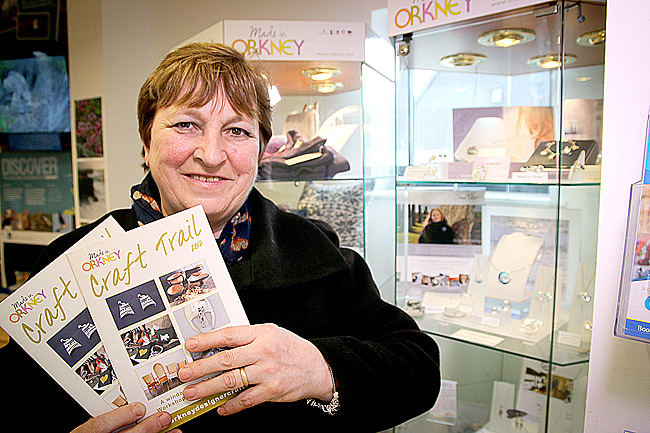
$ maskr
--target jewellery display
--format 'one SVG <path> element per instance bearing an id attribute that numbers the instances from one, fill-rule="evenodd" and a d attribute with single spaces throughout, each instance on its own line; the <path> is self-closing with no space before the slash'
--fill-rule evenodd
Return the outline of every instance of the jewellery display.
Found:
<path id="1" fill-rule="evenodd" d="M 535 165 L 531 166 L 524 166 L 520 168 L 520 171 L 523 172 L 543 172 L 545 168 L 543 165 Z"/>
<path id="2" fill-rule="evenodd" d="M 487 165 L 479 165 L 473 169 L 471 176 L 473 181 L 482 181 L 486 179 L 489 170 Z"/>
<path id="3" fill-rule="evenodd" d="M 412 317 L 420 317 L 424 315 L 424 309 L 420 300 L 409 300 L 408 302 L 407 300 L 407 305 L 406 312 Z"/>
<path id="4" fill-rule="evenodd" d="M 514 274 L 523 271 L 530 270 L 534 264 L 542 257 L 544 251 L 543 249 L 544 243 L 542 239 L 516 232 L 508 235 L 504 235 L 500 240 L 490 261 L 491 266 L 498 272 L 497 278 L 498 282 L 504 285 L 509 284 L 512 280 Z M 505 246 L 509 241 L 517 247 L 534 238 L 534 243 L 540 244 L 536 247 L 538 252 L 531 262 L 526 262 L 520 266 L 514 269 L 509 269 L 506 264 L 497 263 L 497 258 L 512 259 L 518 256 L 516 250 L 512 247 Z M 505 253 L 498 255 L 500 246 Z M 510 248 L 513 250 L 505 252 L 506 248 Z"/>
<path id="5" fill-rule="evenodd" d="M 537 291 L 535 295 L 535 299 L 542 302 L 548 302 L 552 301 L 553 297 L 552 293 L 543 291 L 539 290 L 541 291 Z"/>
<path id="6" fill-rule="evenodd" d="M 519 331 L 528 335 L 535 334 L 539 331 L 542 326 L 543 322 L 542 320 L 527 318 L 520 320 L 520 326 Z"/>
<path id="7" fill-rule="evenodd" d="M 491 255 L 482 266 L 480 262 L 480 257 L 477 258 L 478 263 L 479 267 L 479 271 L 476 275 L 475 277 L 475 281 L 480 284 L 484 282 L 485 281 L 485 277 L 484 273 L 488 265 L 490 264 L 491 260 Z"/>
<path id="8" fill-rule="evenodd" d="M 557 141 L 550 141 L 542 142 L 528 160 L 524 166 L 531 166 L 542 165 L 549 168 L 556 167 L 558 158 L 560 159 L 562 167 L 567 168 L 573 165 L 580 156 L 581 153 L 584 152 L 586 164 L 597 164 L 597 148 L 595 140 L 568 140 L 560 142 L 559 150 Z"/>

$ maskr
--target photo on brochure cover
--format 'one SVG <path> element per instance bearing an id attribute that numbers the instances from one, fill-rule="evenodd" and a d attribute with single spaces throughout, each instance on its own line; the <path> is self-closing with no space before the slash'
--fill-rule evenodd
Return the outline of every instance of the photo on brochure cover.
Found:
<path id="1" fill-rule="evenodd" d="M 157 359 L 155 363 L 145 363 L 135 369 L 141 386 L 147 399 L 151 400 L 158 396 L 167 392 L 183 384 L 178 377 L 178 370 L 185 365 L 187 361 L 183 350 L 178 349 Z"/>
<path id="2" fill-rule="evenodd" d="M 149 360 L 180 345 L 180 341 L 168 315 L 165 315 L 154 320 L 131 329 L 120 335 L 133 366 Z"/>
<path id="3" fill-rule="evenodd" d="M 101 343 L 99 334 L 87 308 L 86 308 L 51 338 L 46 342 L 71 368 L 77 363 L 100 343 Z"/>
<path id="4" fill-rule="evenodd" d="M 205 333 L 222 327 L 230 323 L 230 319 L 222 302 L 220 295 L 218 293 L 205 298 L 196 300 L 187 304 L 182 308 L 177 309 L 174 314 L 181 335 L 184 340 L 199 333 Z M 201 359 L 210 356 L 220 350 L 218 349 L 211 349 L 204 352 L 189 353 L 193 360 Z"/>
<path id="5" fill-rule="evenodd" d="M 76 373 L 99 395 L 111 387 L 117 380 L 114 370 L 103 346 L 100 346 L 98 350 L 87 359 L 76 369 Z"/>
<path id="6" fill-rule="evenodd" d="M 165 306 L 154 281 L 151 280 L 140 285 L 105 299 L 118 330 L 121 330 L 155 315 L 165 310 Z"/>
<path id="7" fill-rule="evenodd" d="M 210 292 L 216 290 L 215 284 L 204 260 L 179 268 L 169 273 L 163 275 L 159 279 L 171 308 Z"/>

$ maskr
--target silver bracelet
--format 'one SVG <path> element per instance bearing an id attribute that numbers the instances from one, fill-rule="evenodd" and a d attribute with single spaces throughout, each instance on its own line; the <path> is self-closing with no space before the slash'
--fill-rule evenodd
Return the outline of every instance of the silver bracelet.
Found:
<path id="1" fill-rule="evenodd" d="M 338 392 L 336 388 L 335 380 L 333 372 L 330 366 L 328 364 L 328 368 L 331 376 L 333 387 L 333 394 L 332 398 L 330 402 L 326 404 L 312 398 L 307 399 L 307 404 L 312 407 L 318 408 L 330 415 L 334 415 L 340 407 L 339 397 Z"/>

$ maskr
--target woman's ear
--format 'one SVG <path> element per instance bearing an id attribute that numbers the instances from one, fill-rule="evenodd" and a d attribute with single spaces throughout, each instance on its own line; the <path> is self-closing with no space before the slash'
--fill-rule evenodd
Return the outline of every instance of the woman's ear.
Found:
<path id="1" fill-rule="evenodd" d="M 150 166 L 149 161 L 150 153 L 149 146 L 145 145 L 143 147 L 143 154 L 144 164 L 148 169 Z"/>

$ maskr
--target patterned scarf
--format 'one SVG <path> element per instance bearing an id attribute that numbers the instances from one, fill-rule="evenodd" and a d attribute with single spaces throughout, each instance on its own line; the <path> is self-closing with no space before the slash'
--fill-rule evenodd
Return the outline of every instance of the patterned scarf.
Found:
<path id="1" fill-rule="evenodd" d="M 248 198 L 241 208 L 235 214 L 223 229 L 217 240 L 217 243 L 227 267 L 242 259 L 249 244 L 251 221 L 248 209 Z M 160 198 L 160 193 L 150 172 L 149 172 L 140 184 L 132 186 L 131 191 L 132 206 L 139 224 L 143 225 L 164 218 L 159 206 Z"/>

